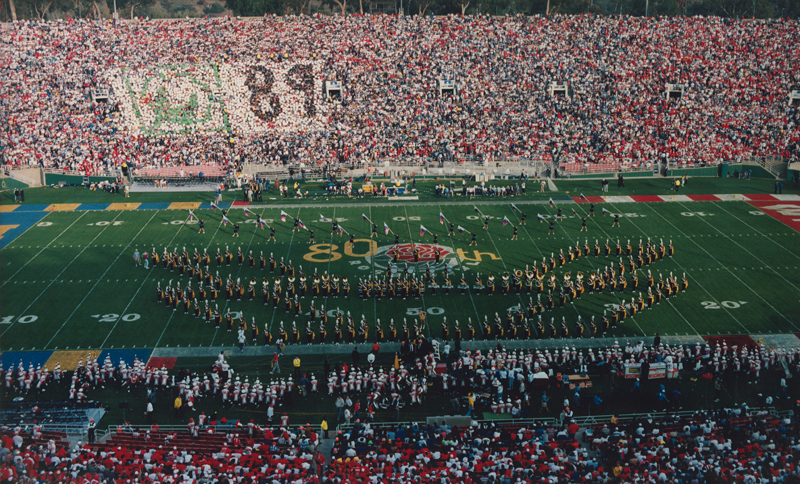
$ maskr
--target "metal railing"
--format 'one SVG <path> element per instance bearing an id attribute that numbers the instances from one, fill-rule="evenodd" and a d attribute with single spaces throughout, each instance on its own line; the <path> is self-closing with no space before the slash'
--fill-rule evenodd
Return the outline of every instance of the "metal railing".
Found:
<path id="1" fill-rule="evenodd" d="M 657 419 L 669 416 L 680 417 L 690 417 L 700 413 L 710 411 L 703 409 L 685 410 L 676 412 L 666 411 L 655 411 L 644 413 L 589 415 L 573 416 L 571 422 L 575 423 L 582 427 L 586 427 L 595 424 L 610 422 L 614 415 L 620 421 L 628 421 L 643 418 L 650 418 Z M 553 426 L 561 426 L 564 422 L 556 417 L 542 418 L 492 419 L 473 419 L 480 424 L 485 423 L 508 425 Z M 792 417 L 794 414 L 792 410 L 777 412 L 774 407 L 748 407 L 750 416 L 765 414 L 777 417 Z M 387 427 L 396 428 L 400 426 L 410 426 L 416 424 L 424 425 L 424 422 L 413 420 L 408 421 L 372 422 L 371 427 Z M 340 423 L 336 429 L 345 432 L 353 429 L 354 424 Z M 442 420 L 451 416 L 439 416 Z"/>
<path id="2" fill-rule="evenodd" d="M 213 428 L 216 434 L 223 434 L 232 431 L 241 435 L 248 433 L 248 428 L 246 424 L 237 428 L 236 424 L 229 421 L 224 424 L 210 425 L 207 423 L 203 426 L 198 428 L 201 435 L 210 428 Z M 134 432 L 146 433 L 152 427 L 149 425 L 109 425 L 104 432 L 108 436 L 112 437 L 117 434 L 130 434 Z M 162 425 L 158 424 L 158 432 L 163 433 L 167 433 L 171 432 L 178 433 L 188 433 L 187 425 Z M 319 424 L 307 425 L 304 423 L 303 428 L 309 427 L 318 433 L 322 431 Z M 280 421 L 276 417 L 275 422 L 270 425 L 265 425 L 271 429 L 280 428 Z M 294 425 L 291 427 L 298 427 L 301 425 Z M 258 425 L 264 427 L 263 423 Z"/>

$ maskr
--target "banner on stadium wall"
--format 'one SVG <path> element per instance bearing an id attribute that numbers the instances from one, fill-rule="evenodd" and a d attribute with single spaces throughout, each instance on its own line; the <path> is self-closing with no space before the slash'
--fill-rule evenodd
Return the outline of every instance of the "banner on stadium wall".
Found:
<path id="1" fill-rule="evenodd" d="M 330 104 L 323 101 L 323 86 L 322 63 L 318 61 L 280 61 L 271 59 L 250 64 L 209 64 L 158 66 L 132 69 L 124 68 L 110 70 L 108 77 L 121 106 L 124 129 L 155 136 L 177 133 L 204 133 L 227 132 L 238 135 L 248 135 L 272 132 L 300 132 L 322 128 L 327 123 Z"/>
<path id="2" fill-rule="evenodd" d="M 666 378 L 667 365 L 664 363 L 651 363 L 648 378 L 651 379 L 655 379 Z M 641 377 L 641 364 L 637 363 L 633 363 L 629 364 L 625 364 L 625 379 L 635 379 Z"/>

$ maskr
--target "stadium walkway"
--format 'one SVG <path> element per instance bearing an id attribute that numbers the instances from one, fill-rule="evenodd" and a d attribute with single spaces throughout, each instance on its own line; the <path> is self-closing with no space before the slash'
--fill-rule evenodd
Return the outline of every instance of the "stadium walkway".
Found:
<path id="1" fill-rule="evenodd" d="M 615 338 L 584 338 L 525 340 L 494 340 L 462 342 L 462 349 L 479 349 L 484 352 L 500 345 L 509 350 L 546 349 L 562 348 L 566 346 L 582 349 L 611 347 L 617 342 L 623 348 L 628 341 L 632 344 L 642 341 L 652 345 L 652 337 L 632 337 L 627 339 Z M 277 349 L 273 346 L 260 346 L 247 346 L 240 352 L 237 346 L 189 347 L 161 347 L 153 349 L 151 357 L 215 357 L 224 351 L 231 355 L 254 356 L 269 356 Z M 286 345 L 282 355 L 311 355 L 350 354 L 356 345 L 362 353 L 367 353 L 374 343 L 317 344 Z M 767 347 L 790 347 L 800 345 L 800 338 L 793 334 L 749 335 L 756 342 L 762 340 Z M 697 335 L 661 335 L 662 344 L 677 345 L 692 345 L 706 343 L 704 339 Z M 382 343 L 380 351 L 384 353 L 395 353 L 400 351 L 400 343 Z M 451 342 L 451 352 L 455 354 L 455 349 Z"/>

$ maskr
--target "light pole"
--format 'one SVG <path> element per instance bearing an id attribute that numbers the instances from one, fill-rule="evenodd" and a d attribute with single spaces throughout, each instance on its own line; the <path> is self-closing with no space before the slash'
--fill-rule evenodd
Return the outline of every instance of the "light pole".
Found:
<path id="1" fill-rule="evenodd" d="M 114 12 L 113 16 L 114 20 L 117 20 L 118 18 L 117 11 L 116 0 L 114 0 L 113 4 L 114 8 Z"/>
<path id="2" fill-rule="evenodd" d="M 646 0 L 646 7 L 645 16 L 647 19 L 648 15 L 649 5 L 649 0 Z"/>

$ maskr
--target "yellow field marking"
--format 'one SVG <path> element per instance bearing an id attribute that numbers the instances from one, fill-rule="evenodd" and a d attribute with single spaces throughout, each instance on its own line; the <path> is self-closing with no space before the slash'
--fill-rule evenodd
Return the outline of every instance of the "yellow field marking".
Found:
<path id="1" fill-rule="evenodd" d="M 191 210 L 198 209 L 200 205 L 200 202 L 172 202 L 168 208 L 169 209 L 187 209 Z"/>
<path id="2" fill-rule="evenodd" d="M 77 209 L 81 204 L 64 203 L 66 204 L 53 204 L 46 208 L 45 211 L 73 211 Z"/>
<path id="3" fill-rule="evenodd" d="M 137 210 L 141 203 L 112 203 L 105 209 L 106 211 L 113 210 Z"/>

